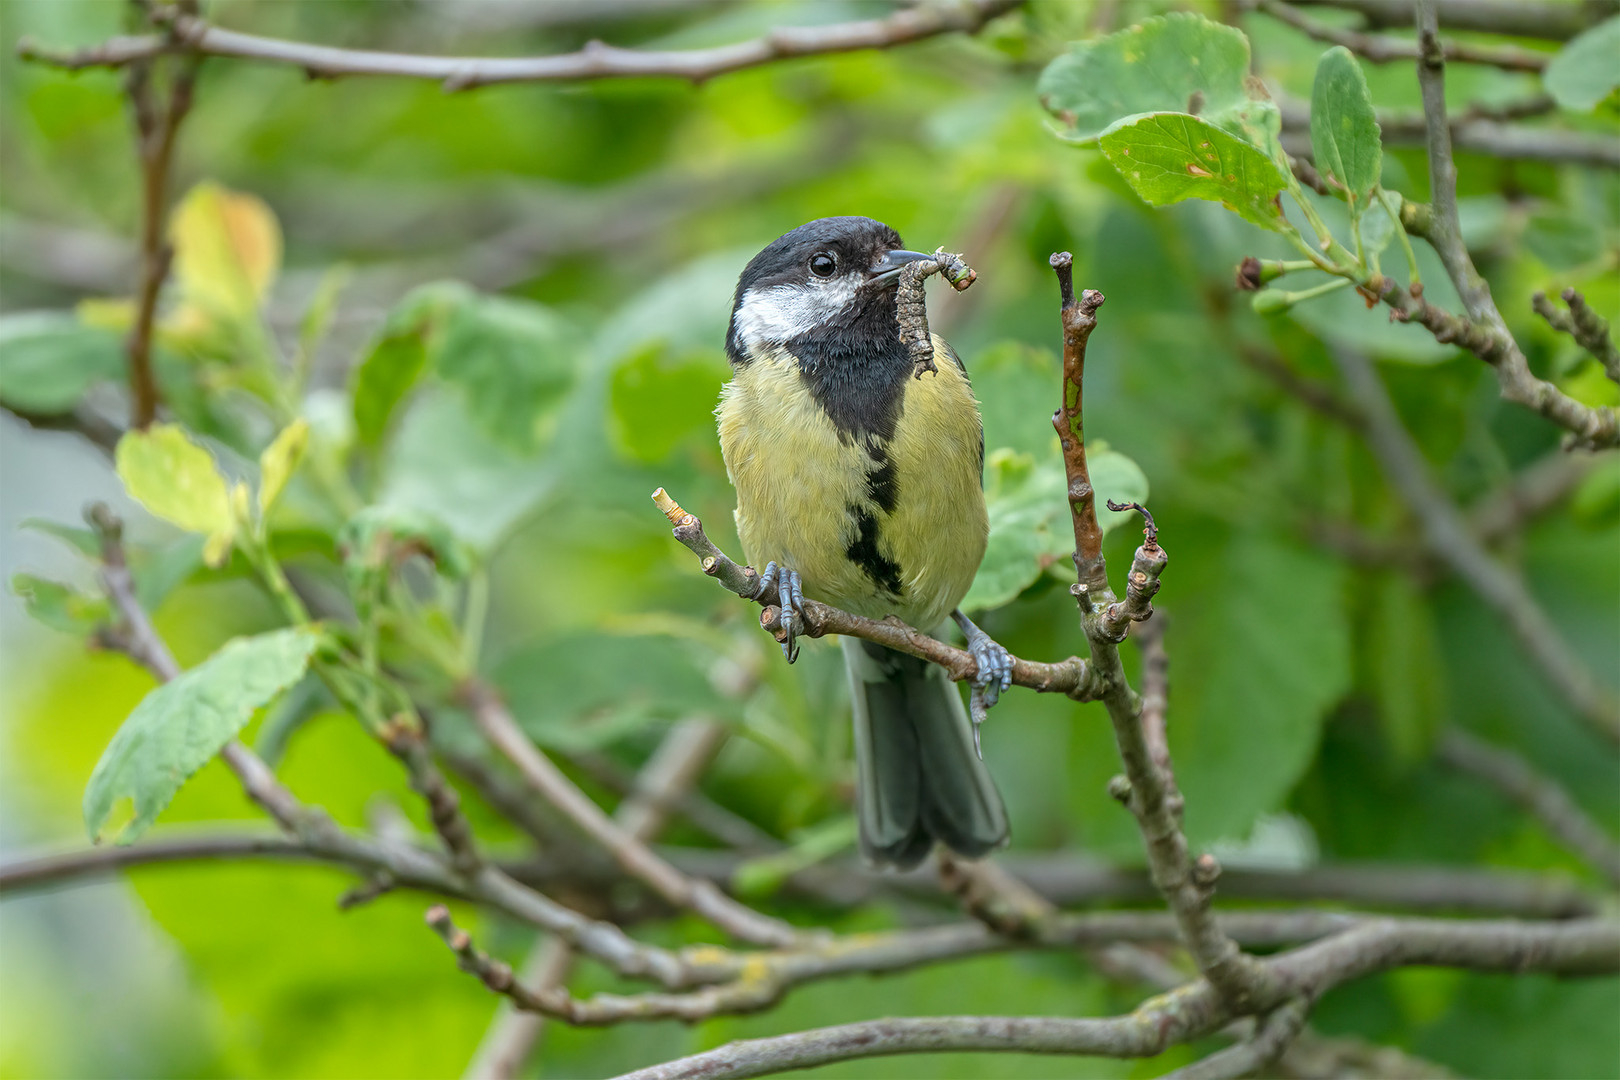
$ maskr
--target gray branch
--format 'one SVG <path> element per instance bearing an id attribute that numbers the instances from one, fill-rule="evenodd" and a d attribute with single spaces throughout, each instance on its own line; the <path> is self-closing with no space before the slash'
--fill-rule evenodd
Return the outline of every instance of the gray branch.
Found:
<path id="1" fill-rule="evenodd" d="M 453 91 L 497 84 L 574 81 L 630 77 L 671 77 L 700 82 L 723 74 L 784 59 L 892 47 L 952 32 L 976 33 L 987 21 L 1016 7 L 1020 0 L 968 0 L 964 3 L 927 3 L 901 9 L 886 17 L 820 26 L 779 28 L 757 39 L 704 49 L 652 51 L 621 48 L 594 41 L 572 54 L 517 58 L 444 57 L 331 47 L 227 30 L 182 12 L 161 10 L 167 33 L 114 38 L 94 47 L 73 52 L 55 52 L 26 39 L 17 45 L 21 57 L 73 70 L 89 67 L 126 67 L 166 53 L 234 58 L 300 68 L 312 78 L 390 76 L 434 80 Z"/>
<path id="2" fill-rule="evenodd" d="M 1347 48 L 1370 62 L 1379 64 L 1420 58 L 1416 42 L 1399 38 L 1336 28 L 1315 19 L 1282 0 L 1257 0 L 1260 10 L 1314 39 Z M 1442 44 L 1447 61 L 1480 64 L 1518 71 L 1541 72 L 1552 54 L 1510 46 L 1476 45 L 1464 42 L 1448 41 Z"/>
<path id="3" fill-rule="evenodd" d="M 754 1077 L 840 1061 L 910 1053 L 986 1051 L 1103 1056 L 1129 1058 L 1156 1056 L 1168 1047 L 1214 1032 L 1234 1018 L 1212 986 L 1201 980 L 1149 1000 L 1129 1015 L 1104 1019 L 984 1016 L 891 1018 L 732 1043 L 715 1050 L 625 1074 L 620 1080 L 687 1080 Z M 1485 922 L 1408 924 L 1380 919 L 1261 963 L 1296 995 L 1315 997 L 1346 981 L 1403 965 L 1445 965 L 1477 971 L 1595 975 L 1620 970 L 1620 920 L 1609 918 L 1548 925 Z"/>

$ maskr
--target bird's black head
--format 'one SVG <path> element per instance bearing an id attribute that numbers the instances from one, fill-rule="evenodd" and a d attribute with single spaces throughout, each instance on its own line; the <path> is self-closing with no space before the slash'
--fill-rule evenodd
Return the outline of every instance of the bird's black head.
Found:
<path id="1" fill-rule="evenodd" d="M 726 348 L 734 364 L 743 364 L 757 348 L 782 345 L 806 359 L 813 354 L 857 355 L 899 339 L 895 315 L 897 281 L 904 264 L 931 256 L 905 250 L 897 231 L 871 218 L 851 216 L 817 219 L 782 235 L 752 259 L 739 278 Z"/>

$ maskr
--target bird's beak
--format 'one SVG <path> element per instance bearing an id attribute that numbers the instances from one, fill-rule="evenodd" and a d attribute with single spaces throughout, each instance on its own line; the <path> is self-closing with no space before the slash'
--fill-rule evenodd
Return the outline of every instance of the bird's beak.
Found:
<path id="1" fill-rule="evenodd" d="M 934 258 L 931 254 L 901 249 L 887 251 L 871 268 L 868 283 L 888 287 L 897 285 L 901 271 L 907 264 Z"/>

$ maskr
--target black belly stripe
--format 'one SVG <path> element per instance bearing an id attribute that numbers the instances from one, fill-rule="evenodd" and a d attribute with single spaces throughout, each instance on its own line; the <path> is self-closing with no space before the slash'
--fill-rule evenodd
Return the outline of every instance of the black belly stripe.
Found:
<path id="1" fill-rule="evenodd" d="M 875 466 L 866 475 L 866 485 L 869 496 L 879 509 L 888 514 L 893 512 L 898 502 L 898 479 L 896 466 L 889 457 L 886 444 L 874 438 L 866 440 L 867 451 Z"/>
<path id="2" fill-rule="evenodd" d="M 852 505 L 848 509 L 856 524 L 856 537 L 846 549 L 846 556 L 879 588 L 895 598 L 900 597 L 902 590 L 900 566 L 885 556 L 880 549 L 878 523 L 875 517 L 871 512 Z"/>

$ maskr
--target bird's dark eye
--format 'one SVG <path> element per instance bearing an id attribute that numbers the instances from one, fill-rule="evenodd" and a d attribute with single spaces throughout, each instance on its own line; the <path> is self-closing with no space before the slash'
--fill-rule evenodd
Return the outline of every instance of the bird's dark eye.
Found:
<path id="1" fill-rule="evenodd" d="M 829 252 L 818 252 L 811 257 L 809 267 L 812 273 L 819 277 L 829 277 L 833 275 L 836 269 L 836 258 Z"/>

